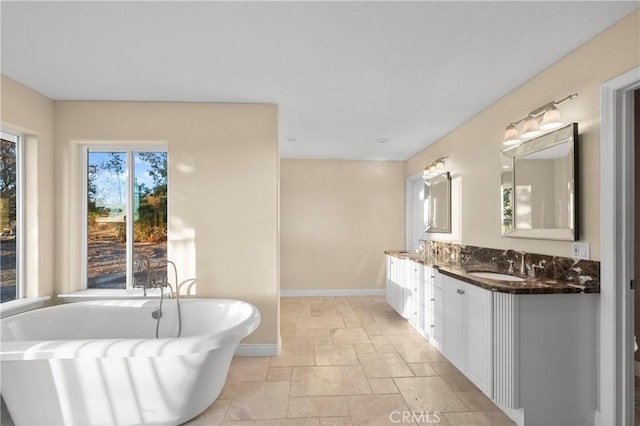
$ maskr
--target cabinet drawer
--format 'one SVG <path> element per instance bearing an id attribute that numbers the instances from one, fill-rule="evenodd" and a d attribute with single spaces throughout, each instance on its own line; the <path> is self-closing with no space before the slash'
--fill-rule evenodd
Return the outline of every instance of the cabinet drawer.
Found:
<path id="1" fill-rule="evenodd" d="M 424 266 L 423 273 L 423 282 L 433 284 L 435 279 L 435 275 L 436 269 L 432 267 L 428 266 Z"/>
<path id="2" fill-rule="evenodd" d="M 435 326 L 434 321 L 434 315 L 433 311 L 428 309 L 429 308 L 424 308 L 424 319 L 423 317 L 424 324 L 423 329 L 428 332 L 431 332 Z"/>
<path id="3" fill-rule="evenodd" d="M 434 289 L 433 285 L 427 283 L 423 283 L 423 304 L 425 308 L 433 311 L 434 309 Z"/>
<path id="4" fill-rule="evenodd" d="M 408 269 L 410 276 L 419 279 L 421 275 L 421 265 L 415 262 L 409 260 Z"/>

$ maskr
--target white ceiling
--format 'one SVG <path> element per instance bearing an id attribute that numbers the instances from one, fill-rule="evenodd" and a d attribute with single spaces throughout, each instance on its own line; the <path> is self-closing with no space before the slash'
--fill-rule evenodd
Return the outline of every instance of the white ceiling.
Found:
<path id="1" fill-rule="evenodd" d="M 1 2 L 1 73 L 55 100 L 195 101 L 200 102 L 262 102 L 279 104 L 281 155 L 286 158 L 315 158 L 385 160 L 404 160 L 429 145 L 638 7 L 638 1 L 521 2 L 315 2 Z M 389 138 L 386 144 L 375 142 L 380 138 Z"/>

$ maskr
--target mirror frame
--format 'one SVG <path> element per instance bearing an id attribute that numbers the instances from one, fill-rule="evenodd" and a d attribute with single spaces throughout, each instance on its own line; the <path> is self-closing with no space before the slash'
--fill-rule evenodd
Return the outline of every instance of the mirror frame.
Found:
<path id="1" fill-rule="evenodd" d="M 511 163 L 512 173 L 512 189 L 517 179 L 516 160 L 530 154 L 567 142 L 569 143 L 569 151 L 568 158 L 572 161 L 568 171 L 569 176 L 568 181 L 568 195 L 573 201 L 567 222 L 573 223 L 573 227 L 569 226 L 565 228 L 542 228 L 520 229 L 516 228 L 516 221 L 515 214 L 517 202 L 514 189 L 508 198 L 511 203 L 512 215 L 511 229 L 506 230 L 503 228 L 503 237 L 575 241 L 579 239 L 579 197 L 578 184 L 579 180 L 578 165 L 578 123 L 573 123 L 564 127 L 509 148 L 502 150 L 501 154 Z M 504 197 L 504 185 L 501 185 L 501 210 L 505 210 Z M 501 182 L 505 181 L 501 177 Z"/>
<path id="2" fill-rule="evenodd" d="M 424 179 L 425 187 L 425 194 L 424 198 L 425 208 L 425 233 L 451 233 L 451 182 L 450 173 L 447 171 L 435 176 Z M 432 223 L 434 218 L 429 204 L 431 199 L 430 194 L 430 187 L 439 184 L 444 184 L 446 185 L 446 200 L 445 204 L 446 212 L 443 214 L 446 219 L 446 223 L 440 226 L 436 226 Z"/>

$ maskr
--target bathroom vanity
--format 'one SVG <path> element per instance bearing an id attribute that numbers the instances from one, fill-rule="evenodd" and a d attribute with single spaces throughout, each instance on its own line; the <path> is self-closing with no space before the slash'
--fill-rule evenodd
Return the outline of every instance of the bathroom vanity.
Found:
<path id="1" fill-rule="evenodd" d="M 462 269 L 456 264 L 444 264 L 425 260 L 421 255 L 399 252 L 387 252 L 387 301 L 401 315 L 497 405 L 519 425 L 578 425 L 593 424 L 596 407 L 596 340 L 598 287 L 583 287 L 573 283 L 547 279 L 525 279 L 518 282 L 480 277 Z"/>

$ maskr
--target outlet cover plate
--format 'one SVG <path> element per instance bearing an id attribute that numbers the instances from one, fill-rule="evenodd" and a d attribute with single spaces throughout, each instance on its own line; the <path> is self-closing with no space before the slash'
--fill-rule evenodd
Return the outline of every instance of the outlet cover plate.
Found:
<path id="1" fill-rule="evenodd" d="M 585 242 L 572 242 L 571 245 L 571 250 L 570 257 L 574 259 L 590 260 L 590 244 Z"/>

